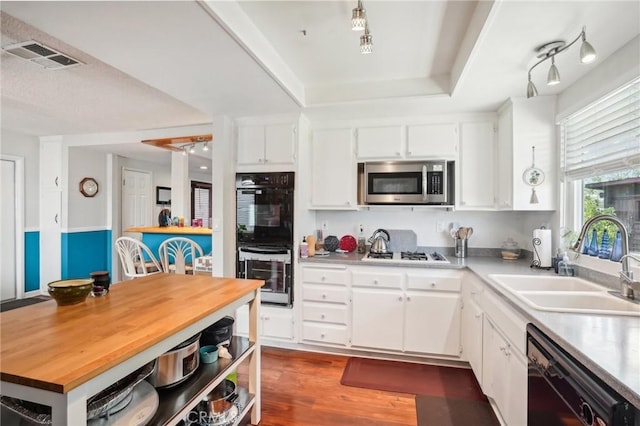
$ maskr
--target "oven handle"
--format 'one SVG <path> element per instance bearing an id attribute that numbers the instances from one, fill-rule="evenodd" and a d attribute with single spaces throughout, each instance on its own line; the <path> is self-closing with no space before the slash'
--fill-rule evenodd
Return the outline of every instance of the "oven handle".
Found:
<path id="1" fill-rule="evenodd" d="M 422 169 L 422 189 L 423 201 L 427 201 L 427 166 L 423 164 Z"/>
<path id="2" fill-rule="evenodd" d="M 263 254 L 288 254 L 290 250 L 286 249 L 262 249 L 258 248 L 242 247 L 243 248 L 239 248 L 239 251 L 250 253 Z"/>

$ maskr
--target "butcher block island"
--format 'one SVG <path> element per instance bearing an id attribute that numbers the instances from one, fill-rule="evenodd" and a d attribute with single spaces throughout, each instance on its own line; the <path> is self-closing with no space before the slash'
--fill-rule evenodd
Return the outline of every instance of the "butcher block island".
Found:
<path id="1" fill-rule="evenodd" d="M 53 425 L 78 425 L 87 423 L 87 399 L 143 366 L 227 315 L 233 315 L 238 307 L 248 303 L 250 314 L 249 339 L 234 337 L 230 350 L 234 359 L 221 359 L 215 364 L 201 365 L 193 376 L 170 392 L 160 392 L 160 407 L 151 424 L 178 424 L 202 398 L 224 379 L 227 373 L 245 361 L 249 362 L 249 389 L 239 393 L 246 399 L 241 405 L 240 419 L 251 409 L 251 424 L 260 422 L 260 346 L 258 331 L 261 280 L 250 280 L 160 273 L 111 286 L 109 294 L 99 297 L 89 297 L 81 304 L 60 307 L 52 300 L 2 313 L 0 317 L 1 332 L 0 373 L 2 395 L 50 406 Z"/>

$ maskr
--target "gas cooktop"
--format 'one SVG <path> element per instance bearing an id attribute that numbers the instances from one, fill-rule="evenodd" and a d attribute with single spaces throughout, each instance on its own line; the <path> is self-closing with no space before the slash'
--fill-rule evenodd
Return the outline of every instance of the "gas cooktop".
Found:
<path id="1" fill-rule="evenodd" d="M 401 252 L 381 253 L 369 253 L 361 260 L 366 261 L 388 261 L 411 262 L 430 262 L 449 263 L 445 256 L 435 251 L 429 253 L 421 252 L 412 252 L 405 251 Z"/>

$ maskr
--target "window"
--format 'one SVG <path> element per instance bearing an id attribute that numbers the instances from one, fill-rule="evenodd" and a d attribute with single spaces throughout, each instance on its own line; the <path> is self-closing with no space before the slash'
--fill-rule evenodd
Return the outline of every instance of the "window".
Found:
<path id="1" fill-rule="evenodd" d="M 561 122 L 562 169 L 566 182 L 573 182 L 568 187 L 568 211 L 575 209 L 574 228 L 579 229 L 581 224 L 597 214 L 611 214 L 617 216 L 625 224 L 629 234 L 629 251 L 640 252 L 640 77 L 585 108 Z M 595 246 L 601 249 L 605 231 L 610 242 L 609 253 L 612 249 L 617 233 L 617 226 L 600 221 L 594 227 L 597 236 Z M 607 258 L 606 253 L 600 252 L 598 257 Z M 591 245 L 592 236 L 590 231 L 588 238 Z"/>
<path id="2" fill-rule="evenodd" d="M 202 221 L 201 226 L 206 227 L 210 227 L 210 222 L 212 211 L 212 184 L 204 182 L 191 181 L 191 217 L 197 221 Z"/>

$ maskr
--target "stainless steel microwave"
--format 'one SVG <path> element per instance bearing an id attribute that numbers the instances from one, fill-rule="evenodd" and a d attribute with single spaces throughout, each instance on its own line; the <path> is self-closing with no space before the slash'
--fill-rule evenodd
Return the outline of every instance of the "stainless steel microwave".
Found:
<path id="1" fill-rule="evenodd" d="M 367 204 L 419 204 L 454 205 L 453 191 L 454 185 L 454 162 L 441 160 L 439 161 L 419 161 L 369 162 L 359 164 L 359 189 L 361 201 Z"/>

